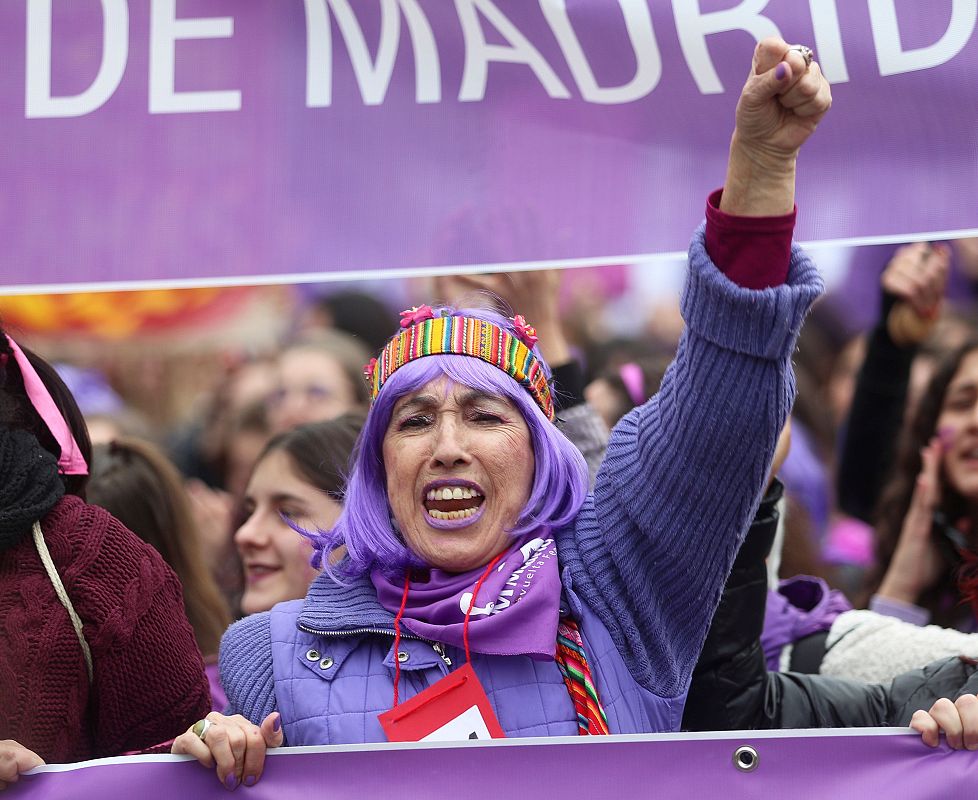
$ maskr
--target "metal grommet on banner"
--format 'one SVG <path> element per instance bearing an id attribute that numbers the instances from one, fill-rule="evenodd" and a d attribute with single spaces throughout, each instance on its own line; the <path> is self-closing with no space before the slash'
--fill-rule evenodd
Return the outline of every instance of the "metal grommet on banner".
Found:
<path id="1" fill-rule="evenodd" d="M 734 751 L 733 758 L 733 763 L 736 768 L 743 772 L 750 772 L 756 769 L 759 763 L 759 755 L 753 746 L 744 745 L 739 747 Z"/>

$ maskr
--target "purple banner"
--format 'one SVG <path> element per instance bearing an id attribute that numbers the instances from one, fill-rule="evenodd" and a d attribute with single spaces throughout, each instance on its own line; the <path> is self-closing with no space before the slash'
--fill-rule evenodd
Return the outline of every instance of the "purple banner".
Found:
<path id="1" fill-rule="evenodd" d="M 907 800 L 973 796 L 978 753 L 923 746 L 918 736 L 887 729 L 825 731 L 629 736 L 614 737 L 502 740 L 451 745 L 367 745 L 355 747 L 285 748 L 267 758 L 264 776 L 255 787 L 240 789 L 249 800 L 307 800 L 311 797 L 357 800 L 386 796 L 407 798 L 440 797 L 488 798 L 514 795 L 604 798 L 711 798 L 721 789 L 725 800 L 748 798 L 833 798 L 837 800 L 892 796 Z M 151 800 L 178 798 L 227 798 L 227 792 L 209 769 L 174 756 L 146 756 L 93 761 L 70 767 L 47 767 L 23 776 L 5 795 L 24 800 L 67 800 L 122 796 Z"/>
<path id="2" fill-rule="evenodd" d="M 864 2 L 773 0 L 230 0 L 8 0 L 0 5 L 0 117 L 3 121 L 0 289 L 8 292 L 130 285 L 182 285 L 322 279 L 506 265 L 617 263 L 684 250 L 710 190 L 722 182 L 734 107 L 756 39 L 773 34 L 812 45 L 834 89 L 835 107 L 801 158 L 798 238 L 809 241 L 933 238 L 978 229 L 978 46 L 975 35 L 978 0 L 868 0 Z"/>

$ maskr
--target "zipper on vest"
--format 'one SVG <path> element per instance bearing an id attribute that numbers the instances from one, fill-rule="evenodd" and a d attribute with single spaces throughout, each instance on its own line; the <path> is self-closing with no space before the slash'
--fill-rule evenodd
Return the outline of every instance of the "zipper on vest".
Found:
<path id="1" fill-rule="evenodd" d="M 451 667 L 453 662 L 450 657 L 446 654 L 444 646 L 438 642 L 430 642 L 431 646 L 443 661 L 447 667 Z"/>
<path id="2" fill-rule="evenodd" d="M 359 628 L 350 630 L 336 631 L 319 630 L 297 623 L 297 627 L 301 630 L 308 633 L 316 635 L 337 637 L 366 634 L 375 634 L 394 637 L 394 632 L 391 630 L 376 628 Z M 411 639 L 419 641 L 426 641 L 425 639 L 402 631 L 401 636 L 402 639 Z"/>
<path id="3" fill-rule="evenodd" d="M 394 631 L 376 628 L 363 628 L 340 631 L 329 631 L 314 629 L 298 622 L 297 627 L 303 631 L 315 635 L 330 637 L 369 634 L 377 634 L 394 638 Z M 452 659 L 446 654 L 444 646 L 440 643 L 428 640 L 402 631 L 401 638 L 424 642 L 432 647 L 434 651 L 449 668 L 453 665 Z"/>

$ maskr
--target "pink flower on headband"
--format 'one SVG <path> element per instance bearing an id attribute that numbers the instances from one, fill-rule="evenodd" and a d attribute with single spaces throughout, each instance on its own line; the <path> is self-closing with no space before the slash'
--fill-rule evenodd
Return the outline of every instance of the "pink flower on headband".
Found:
<path id="1" fill-rule="evenodd" d="M 432 308 L 428 305 L 423 305 L 419 307 L 414 307 L 401 312 L 400 326 L 403 328 L 408 328 L 429 319 L 434 319 L 435 315 Z"/>
<path id="2" fill-rule="evenodd" d="M 363 367 L 363 373 L 365 378 L 368 383 L 372 383 L 373 377 L 377 364 L 377 358 L 371 358 L 369 362 Z"/>
<path id="3" fill-rule="evenodd" d="M 535 328 L 528 324 L 523 315 L 516 315 L 512 320 L 518 338 L 528 347 L 532 349 L 538 341 L 538 337 Z"/>

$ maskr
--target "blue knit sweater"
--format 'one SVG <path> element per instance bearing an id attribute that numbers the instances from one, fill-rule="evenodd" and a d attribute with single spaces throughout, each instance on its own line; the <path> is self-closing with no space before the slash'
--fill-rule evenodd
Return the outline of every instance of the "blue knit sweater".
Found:
<path id="1" fill-rule="evenodd" d="M 586 499 L 573 526 L 557 532 L 558 553 L 564 575 L 610 633 L 631 674 L 640 685 L 662 698 L 677 697 L 685 692 L 733 560 L 758 505 L 777 439 L 794 399 L 794 381 L 790 360 L 803 319 L 823 287 L 812 261 L 794 248 L 787 280 L 783 286 L 761 290 L 747 290 L 730 282 L 708 259 L 701 226 L 693 239 L 681 305 L 687 328 L 658 394 L 615 426 L 593 493 Z M 221 645 L 221 674 L 231 705 L 227 713 L 240 713 L 257 723 L 275 708 L 269 615 L 256 614 L 231 626 Z M 302 616 L 312 616 L 316 627 L 338 630 L 391 625 L 391 614 L 378 604 L 367 580 L 339 588 L 323 575 L 312 586 Z"/>

